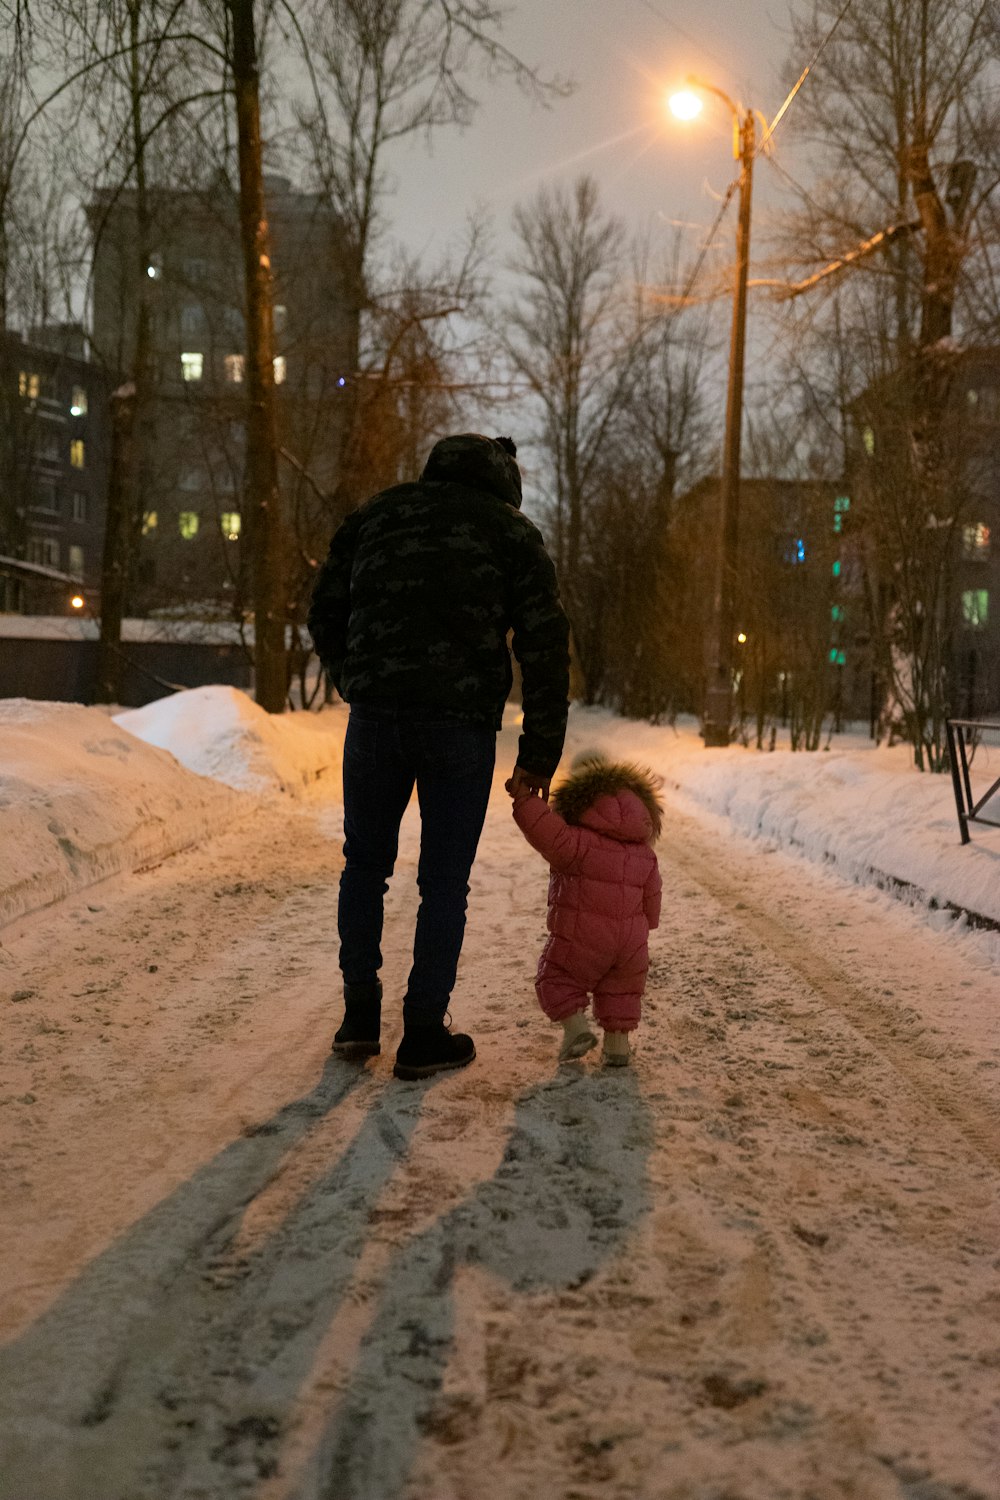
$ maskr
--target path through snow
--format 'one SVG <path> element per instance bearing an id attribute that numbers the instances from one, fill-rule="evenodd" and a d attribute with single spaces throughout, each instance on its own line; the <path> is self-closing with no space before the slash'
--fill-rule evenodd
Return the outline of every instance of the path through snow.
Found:
<path id="1" fill-rule="evenodd" d="M 530 980 L 544 928 L 545 869 L 515 832 L 502 786 L 515 744 L 506 730 L 474 890 L 454 1019 L 475 1034 L 480 1058 L 466 1071 L 418 1085 L 390 1078 L 400 1019 L 390 1002 L 382 1057 L 361 1071 L 328 1055 L 337 1010 L 335 911 L 341 813 L 336 800 L 267 805 L 203 848 L 57 913 L 40 913 L 0 954 L 6 1028 L 0 1070 L 5 1346 L 0 1352 L 0 1495 L 5 1500 L 436 1500 L 637 1500 L 995 1500 L 1000 1493 L 1000 1040 L 995 975 L 904 909 L 672 806 L 661 854 L 666 893 L 635 1068 L 621 1076 L 586 1062 L 557 1070 L 553 1033 L 536 1011 Z M 417 823 L 411 809 L 388 905 L 385 980 L 398 997 L 412 934 Z"/>

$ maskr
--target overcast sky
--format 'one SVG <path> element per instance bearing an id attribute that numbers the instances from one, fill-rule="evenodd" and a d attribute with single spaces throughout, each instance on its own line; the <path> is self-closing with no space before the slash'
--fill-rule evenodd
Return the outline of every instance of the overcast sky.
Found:
<path id="1" fill-rule="evenodd" d="M 605 206 L 623 215 L 633 228 L 674 221 L 710 226 L 716 206 L 714 195 L 724 190 L 733 174 L 730 122 L 722 105 L 710 107 L 694 125 L 681 126 L 663 111 L 664 91 L 692 70 L 771 118 L 784 96 L 780 75 L 790 48 L 787 0 L 577 0 L 515 0 L 504 27 L 504 40 L 522 59 L 542 71 L 570 77 L 576 92 L 546 109 L 530 104 L 511 82 L 482 86 L 483 104 L 475 124 L 465 132 L 441 132 L 429 153 L 425 144 L 409 146 L 392 160 L 395 193 L 386 205 L 394 232 L 412 250 L 437 250 L 458 231 L 478 201 L 490 206 L 501 241 L 514 204 L 529 197 L 541 183 L 567 182 L 584 170 L 597 177 Z M 763 208 L 769 191 L 764 166 L 757 181 Z"/>

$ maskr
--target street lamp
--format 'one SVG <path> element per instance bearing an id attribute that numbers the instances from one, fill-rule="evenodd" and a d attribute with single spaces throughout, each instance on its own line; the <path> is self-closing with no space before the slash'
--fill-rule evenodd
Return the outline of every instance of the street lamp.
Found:
<path id="1" fill-rule="evenodd" d="M 670 97 L 668 106 L 678 119 L 690 121 L 700 112 L 699 94 L 710 93 L 721 99 L 733 114 L 733 156 L 740 164 L 736 267 L 720 498 L 719 531 L 712 606 L 711 633 L 706 654 L 707 672 L 702 736 L 706 747 L 727 746 L 730 741 L 734 622 L 740 488 L 740 462 L 745 352 L 745 340 L 753 162 L 757 147 L 755 112 L 742 107 L 721 90 L 697 78 L 689 76 L 686 89 Z"/>

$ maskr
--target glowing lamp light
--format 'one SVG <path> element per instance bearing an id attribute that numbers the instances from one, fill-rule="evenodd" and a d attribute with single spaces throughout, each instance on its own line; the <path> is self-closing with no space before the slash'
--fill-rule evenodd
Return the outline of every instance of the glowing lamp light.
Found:
<path id="1" fill-rule="evenodd" d="M 687 122 L 693 120 L 701 113 L 703 106 L 703 101 L 696 93 L 690 90 L 682 90 L 669 96 L 668 101 L 669 109 L 677 119 Z"/>
<path id="2" fill-rule="evenodd" d="M 740 632 L 737 637 L 738 644 L 745 644 L 747 640 L 747 636 L 744 632 Z"/>
<path id="3" fill-rule="evenodd" d="M 84 598 L 79 594 L 75 594 L 70 601 L 71 607 L 75 610 L 83 609 L 85 603 Z"/>

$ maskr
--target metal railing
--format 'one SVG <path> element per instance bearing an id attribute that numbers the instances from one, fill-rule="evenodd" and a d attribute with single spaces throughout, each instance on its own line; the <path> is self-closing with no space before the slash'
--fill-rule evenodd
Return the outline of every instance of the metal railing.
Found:
<path id="1" fill-rule="evenodd" d="M 973 753 L 983 740 L 984 733 L 994 733 L 1000 741 L 1000 722 L 949 719 L 946 723 L 952 779 L 962 843 L 966 844 L 970 841 L 969 824 L 973 822 L 1000 828 L 1000 818 L 985 817 L 983 810 L 1000 791 L 1000 777 L 994 780 L 985 792 L 974 802 L 970 774 L 970 746 Z M 1000 800 L 996 811 L 1000 814 Z"/>

